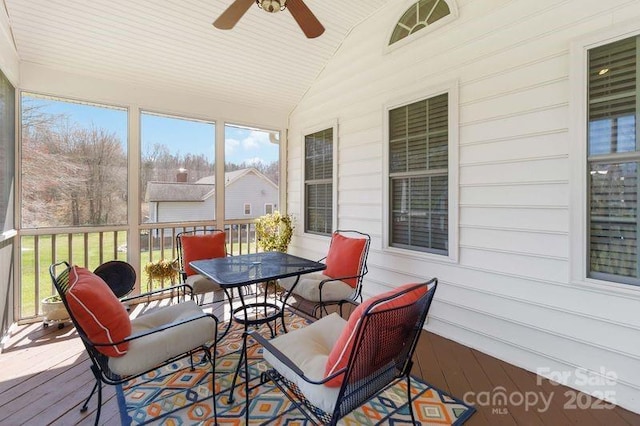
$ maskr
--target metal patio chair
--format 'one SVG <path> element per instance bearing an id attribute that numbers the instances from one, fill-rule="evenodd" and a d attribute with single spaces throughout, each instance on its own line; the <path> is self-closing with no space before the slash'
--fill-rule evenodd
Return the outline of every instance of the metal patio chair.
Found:
<path id="1" fill-rule="evenodd" d="M 367 258 L 371 239 L 369 235 L 355 230 L 337 230 L 333 233 L 327 256 L 318 261 L 327 263 L 327 269 L 321 273 L 302 275 L 296 285 L 296 277 L 279 280 L 278 284 L 289 291 L 293 288 L 292 293 L 298 304 L 293 307 L 316 318 L 328 313 L 327 306 L 338 305 L 342 312 L 342 304 L 352 302 L 357 303 L 362 301 L 362 287 L 363 279 L 367 272 Z M 311 308 L 304 308 L 310 304 Z"/>
<path id="2" fill-rule="evenodd" d="M 95 385 L 79 411 L 85 412 L 92 397 L 97 389 L 98 403 L 95 424 L 99 424 L 102 401 L 102 384 L 117 385 L 189 356 L 192 369 L 194 365 L 193 354 L 203 350 L 203 359 L 211 365 L 212 382 L 215 377 L 215 343 L 217 339 L 218 320 L 216 316 L 206 313 L 192 300 L 185 300 L 191 293 L 192 289 L 184 284 L 122 299 L 129 304 L 157 298 L 166 292 L 184 301 L 153 309 L 133 319 L 129 319 L 127 311 L 108 286 L 101 278 L 86 269 L 73 266 L 64 261 L 50 265 L 49 271 L 53 282 L 85 347 L 91 361 L 91 370 L 96 380 Z M 214 419 L 217 419 L 215 392 L 212 393 Z"/>
<path id="3" fill-rule="evenodd" d="M 226 243 L 226 234 L 224 230 L 207 228 L 203 230 L 196 230 L 180 232 L 176 236 L 176 244 L 182 282 L 191 286 L 196 297 L 200 296 L 199 305 L 203 305 L 206 293 L 214 292 L 214 302 L 215 300 L 215 293 L 219 293 L 223 290 L 229 301 L 232 295 L 227 294 L 227 290 L 222 288 L 219 284 L 212 280 L 199 274 L 189 266 L 190 261 L 208 259 L 227 256 Z M 223 297 L 220 301 L 219 302 L 225 301 Z"/>
<path id="4" fill-rule="evenodd" d="M 410 413 L 414 424 L 415 419 L 411 403 L 410 373 L 413 364 L 412 358 L 437 286 L 437 279 L 433 278 L 426 283 L 405 285 L 399 288 L 365 301 L 353 311 L 347 322 L 336 313 L 324 317 L 308 326 L 270 340 L 266 339 L 253 330 L 247 334 L 263 346 L 263 358 L 273 367 L 261 375 L 261 384 L 272 380 L 311 422 L 334 425 L 344 416 L 398 380 L 405 379 Z M 247 379 L 244 386 L 248 405 L 250 391 Z M 244 362 L 245 377 L 249 377 L 248 365 Z M 247 422 L 250 408 L 247 404 Z M 245 350 L 248 341 L 245 336 Z"/>
<path id="5" fill-rule="evenodd" d="M 118 260 L 112 260 L 99 265 L 93 272 L 104 280 L 118 298 L 122 298 L 129 294 L 134 288 L 136 280 L 136 273 L 134 268 L 129 263 Z"/>

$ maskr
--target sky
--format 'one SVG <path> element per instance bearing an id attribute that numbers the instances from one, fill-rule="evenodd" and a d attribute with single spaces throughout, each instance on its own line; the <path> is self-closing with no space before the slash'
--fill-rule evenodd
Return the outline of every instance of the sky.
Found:
<path id="1" fill-rule="evenodd" d="M 166 145 L 172 154 L 203 154 L 213 162 L 214 151 L 215 127 L 213 123 L 143 113 L 141 119 L 141 130 L 143 149 L 156 143 Z M 59 101 L 45 98 L 26 97 L 30 105 L 38 106 L 42 112 L 57 115 L 65 115 L 71 122 L 83 127 L 95 126 L 113 132 L 122 141 L 127 141 L 127 111 L 122 109 L 98 107 L 93 105 Z M 278 145 L 270 142 L 269 132 L 226 125 L 225 133 L 225 150 L 226 162 L 240 163 L 244 161 L 248 163 L 263 162 L 267 164 L 278 160 L 279 151 Z"/>

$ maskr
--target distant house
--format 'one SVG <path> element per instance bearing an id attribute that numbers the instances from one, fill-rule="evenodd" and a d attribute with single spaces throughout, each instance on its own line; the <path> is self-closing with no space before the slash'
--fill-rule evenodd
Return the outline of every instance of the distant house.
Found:
<path id="1" fill-rule="evenodd" d="M 209 176 L 192 183 L 184 182 L 149 182 L 146 189 L 145 201 L 149 203 L 149 217 L 148 222 L 173 222 L 207 220 L 215 219 L 215 176 Z M 276 210 L 278 206 L 279 195 L 278 186 L 266 176 L 253 167 L 225 173 L 225 219 L 253 219 Z"/>

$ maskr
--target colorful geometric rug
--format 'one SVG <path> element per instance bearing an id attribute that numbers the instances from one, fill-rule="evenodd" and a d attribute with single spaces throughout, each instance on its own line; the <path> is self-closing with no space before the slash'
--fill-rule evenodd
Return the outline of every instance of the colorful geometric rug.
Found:
<path id="1" fill-rule="evenodd" d="M 199 425 L 214 425 L 211 392 L 211 367 L 199 354 L 194 360 L 197 364 L 194 372 L 190 370 L 188 357 L 117 387 L 117 394 L 122 424 Z M 217 347 L 215 388 L 218 419 L 219 425 L 245 425 L 245 403 L 244 378 L 239 380 L 234 392 L 234 402 L 229 405 L 229 392 L 242 345 L 243 326 L 235 324 Z M 472 415 L 475 409 L 412 376 L 411 380 L 412 402 L 415 417 L 418 425 L 460 425 Z M 368 402 L 341 419 L 340 425 L 381 425 L 412 424 L 406 398 L 406 382 L 400 381 L 382 392 Z M 307 425 L 311 424 L 303 415 L 275 385 L 268 383 L 260 386 L 252 392 L 249 405 L 250 425 Z M 250 382 L 258 384 L 260 374 L 270 367 L 261 357 L 262 348 L 254 344 L 248 349 Z M 309 321 L 288 311 L 286 321 L 288 331 L 304 327 Z M 270 331 L 263 325 L 261 332 L 268 336 Z"/>

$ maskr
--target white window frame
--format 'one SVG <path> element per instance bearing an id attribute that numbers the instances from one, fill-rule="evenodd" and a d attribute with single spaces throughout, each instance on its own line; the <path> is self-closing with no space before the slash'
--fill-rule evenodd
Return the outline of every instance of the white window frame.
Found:
<path id="1" fill-rule="evenodd" d="M 274 204 L 272 203 L 265 203 L 264 208 L 264 215 L 269 214 L 274 212 Z M 267 210 L 267 206 L 270 206 L 271 208 L 271 212 L 268 212 Z"/>
<path id="2" fill-rule="evenodd" d="M 250 216 L 252 213 L 252 208 L 251 203 L 244 203 L 243 210 L 245 216 Z M 247 214 L 247 210 L 249 211 Z M 248 206 L 248 210 L 247 208 Z"/>
<path id="3" fill-rule="evenodd" d="M 588 120 L 587 115 L 588 81 L 588 50 L 627 38 L 640 35 L 640 23 L 634 20 L 617 25 L 613 28 L 588 35 L 572 42 L 570 49 L 570 71 L 569 128 L 570 194 L 569 206 L 570 254 L 570 284 L 597 289 L 635 295 L 640 294 L 640 287 L 632 285 L 592 278 L 588 277 L 588 266 L 587 262 L 589 247 L 587 237 L 588 233 L 587 224 L 588 213 L 587 202 L 587 128 Z"/>
<path id="4" fill-rule="evenodd" d="M 382 205 L 384 209 L 383 216 L 383 251 L 408 256 L 423 260 L 451 263 L 457 263 L 459 256 L 459 158 L 458 154 L 459 148 L 459 80 L 451 80 L 430 87 L 392 100 L 384 105 L 383 118 L 383 177 L 383 196 Z M 448 94 L 448 129 L 449 133 L 448 152 L 448 254 L 444 255 L 390 246 L 390 191 L 389 182 L 390 178 L 389 167 L 389 110 L 408 105 L 412 103 L 431 98 L 446 93 Z"/>
<path id="5" fill-rule="evenodd" d="M 338 229 L 338 163 L 338 139 L 339 131 L 338 119 L 336 118 L 307 128 L 302 131 L 300 136 L 301 144 L 301 214 L 299 219 L 302 225 L 300 228 L 301 235 L 324 239 L 330 238 L 332 235 L 323 235 L 315 233 L 310 233 L 306 232 L 306 201 L 305 178 L 306 174 L 305 165 L 305 136 L 332 128 L 333 148 L 332 152 L 333 158 L 332 189 L 332 231 Z"/>

